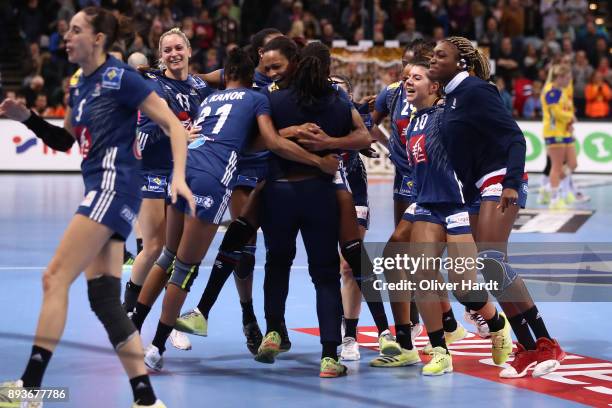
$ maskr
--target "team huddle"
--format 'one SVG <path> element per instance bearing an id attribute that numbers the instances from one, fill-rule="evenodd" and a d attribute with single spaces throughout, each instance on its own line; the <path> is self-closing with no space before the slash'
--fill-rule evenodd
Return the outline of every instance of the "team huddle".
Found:
<path id="1" fill-rule="evenodd" d="M 230 50 L 223 69 L 207 74 L 189 74 L 190 43 L 184 33 L 175 27 L 159 39 L 159 69 L 131 67 L 107 53 L 123 29 L 121 22 L 105 9 L 89 7 L 74 15 L 65 38 L 70 61 L 81 66 L 71 80 L 69 104 L 64 128 L 53 126 L 9 98 L 0 105 L 0 114 L 21 121 L 52 149 L 67 151 L 77 141 L 83 154 L 82 171 L 86 193 L 43 277 L 44 297 L 31 355 L 21 379 L 3 385 L 37 389 L 65 326 L 69 285 L 85 270 L 91 308 L 104 326 L 129 378 L 136 407 L 166 407 L 154 393 L 146 368 L 161 371 L 168 339 L 177 349 L 190 350 L 190 335 L 207 336 L 209 315 L 225 282 L 233 273 L 240 301 L 246 346 L 258 362 L 272 364 L 279 353 L 290 351 L 291 343 L 284 319 L 297 234 L 301 233 L 315 290 L 321 343 L 320 378 L 334 378 L 348 374 L 343 361 L 360 360 L 357 327 L 363 294 L 377 328 L 380 353 L 369 365 L 381 368 L 408 366 L 423 362 L 422 375 L 437 376 L 454 371 L 448 346 L 466 337 L 467 331 L 454 317 L 447 291 L 420 286 L 391 303 L 395 334 L 390 329 L 381 291 L 374 288 L 371 261 L 362 255 L 369 219 L 366 169 L 359 155 L 372 155 L 371 144 L 376 141 L 387 147 L 395 169 L 393 194 L 395 226 L 383 255 L 398 255 L 398 243 L 418 243 L 430 257 L 440 257 L 446 248 L 449 257 L 482 259 L 481 275 L 496 285 L 489 292 L 477 284 L 477 269 L 448 270 L 448 282 L 470 282 L 451 291 L 482 338 L 490 338 L 493 363 L 506 366 L 498 373 L 503 378 L 538 377 L 556 370 L 566 354 L 551 336 L 523 280 L 507 261 L 507 242 L 519 208 L 526 204 L 525 139 L 489 79 L 489 62 L 465 37 L 450 37 L 434 45 L 420 40 L 409 45 L 404 53 L 402 79 L 384 88 L 377 97 L 354 102 L 349 78 L 332 73 L 330 50 L 319 41 L 301 47 L 275 29 L 265 29 L 254 35 L 248 50 Z M 216 256 L 206 287 L 194 309 L 180 312 L 228 207 L 232 219 Z M 255 318 L 252 296 L 257 230 L 262 229 L 266 251 L 264 289 L 265 333 Z M 136 217 L 143 234 L 143 248 L 136 259 L 121 302 L 121 277 L 123 248 Z M 139 333 L 154 304 L 163 292 L 162 311 L 152 343 L 143 349 Z M 438 268 L 418 268 L 415 279 L 445 282 Z M 0 395 L 3 407 L 41 407 L 43 402 L 12 400 Z M 426 328 L 429 343 L 418 351 L 413 341 Z M 377 126 L 388 116 L 392 129 L 388 139 Z M 513 331 L 518 343 L 511 361 Z M 499 302 L 499 312 L 489 293 Z"/>

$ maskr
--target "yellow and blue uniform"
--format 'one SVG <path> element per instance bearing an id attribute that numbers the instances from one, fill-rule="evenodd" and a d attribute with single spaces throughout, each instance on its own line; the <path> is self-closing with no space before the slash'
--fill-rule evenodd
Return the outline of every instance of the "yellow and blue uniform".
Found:
<path id="1" fill-rule="evenodd" d="M 541 98 L 543 117 L 543 136 L 547 146 L 562 146 L 573 143 L 574 139 L 571 133 L 570 127 L 573 122 L 574 114 L 574 110 L 572 98 L 573 91 L 571 85 L 563 89 L 555 87 L 552 82 L 545 85 Z"/>

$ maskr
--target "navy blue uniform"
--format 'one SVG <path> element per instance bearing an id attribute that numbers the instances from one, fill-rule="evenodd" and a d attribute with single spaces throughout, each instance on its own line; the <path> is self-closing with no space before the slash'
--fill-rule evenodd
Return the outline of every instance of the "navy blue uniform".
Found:
<path id="1" fill-rule="evenodd" d="M 527 191 L 526 176 L 524 172 L 526 146 L 523 134 L 516 122 L 505 108 L 497 89 L 492 85 L 476 77 L 472 77 L 465 73 L 460 73 L 447 87 L 446 103 L 441 128 L 443 140 L 456 173 L 463 184 L 466 202 L 475 203 L 481 199 L 498 201 L 503 188 L 512 188 L 519 192 L 519 204 L 524 206 Z"/>
<path id="2" fill-rule="evenodd" d="M 409 138 L 407 150 L 412 167 L 412 177 L 416 194 L 416 205 L 411 207 L 408 213 L 412 213 L 413 221 L 422 221 L 436 223 L 444 226 L 449 234 L 470 234 L 469 216 L 462 189 L 462 185 L 454 171 L 440 135 L 440 126 L 444 107 L 434 106 L 417 112 L 411 122 L 408 132 Z"/>
<path id="3" fill-rule="evenodd" d="M 194 125 L 202 128 L 199 138 L 188 145 L 186 181 L 192 191 L 196 204 L 196 216 L 202 220 L 216 224 L 220 223 L 230 198 L 240 153 L 247 142 L 254 138 L 257 127 L 256 118 L 261 115 L 270 115 L 269 102 L 265 96 L 250 89 L 241 88 L 218 91 L 204 99 Z M 185 200 L 179 198 L 176 207 L 185 213 L 188 209 Z"/>
<path id="4" fill-rule="evenodd" d="M 141 189 L 143 198 L 162 199 L 166 197 L 168 181 L 172 168 L 172 156 L 170 140 L 160 127 L 143 113 L 139 113 L 138 122 L 138 137 L 140 148 L 142 152 L 142 168 L 141 172 L 142 182 Z M 146 72 L 145 76 L 161 98 L 165 100 L 172 111 L 178 118 L 186 129 L 190 128 L 198 112 L 199 106 L 203 99 L 215 90 L 200 78 L 189 75 L 185 81 L 168 78 L 160 71 Z"/>
<path id="5" fill-rule="evenodd" d="M 138 107 L 153 90 L 138 72 L 113 57 L 107 56 L 107 61 L 89 76 L 83 75 L 81 70 L 77 71 L 70 81 L 69 105 L 71 109 L 70 122 L 83 156 L 81 169 L 85 185 L 85 198 L 76 212 L 108 227 L 124 239 L 128 236 L 141 203 L 140 186 L 140 153 L 136 137 L 136 127 Z"/>
<path id="6" fill-rule="evenodd" d="M 330 177 L 323 175 L 319 169 L 278 158 L 283 173 L 268 180 L 262 192 L 261 219 L 267 251 L 264 287 L 266 320 L 279 323 L 284 315 L 290 269 L 295 255 L 297 233 L 301 233 L 308 257 L 309 271 L 316 290 L 317 308 L 322 342 L 340 343 L 341 303 L 338 247 L 339 218 L 335 187 Z M 290 88 L 269 93 L 273 120 L 278 129 L 309 122 L 315 123 L 331 136 L 339 137 L 348 135 L 352 130 L 351 104 L 335 91 L 328 96 L 324 97 L 314 106 L 308 109 L 299 106 L 295 91 Z M 283 181 L 285 177 L 300 174 L 302 181 Z"/>
<path id="7" fill-rule="evenodd" d="M 383 115 L 390 115 L 391 131 L 391 136 L 389 140 L 389 147 L 390 159 L 395 167 L 394 190 L 394 200 L 412 203 L 414 200 L 414 193 L 412 189 L 411 171 L 406 152 L 406 133 L 413 110 L 412 106 L 407 102 L 404 88 L 402 82 L 397 82 L 389 85 L 378 94 L 375 103 L 375 109 Z"/>

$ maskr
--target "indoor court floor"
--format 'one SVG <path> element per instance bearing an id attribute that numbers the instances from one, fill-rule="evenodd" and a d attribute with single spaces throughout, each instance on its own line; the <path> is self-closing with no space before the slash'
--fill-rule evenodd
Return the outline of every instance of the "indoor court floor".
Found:
<path id="1" fill-rule="evenodd" d="M 511 238 L 511 242 L 524 243 L 510 258 L 539 299 L 548 299 L 537 304 L 550 330 L 569 354 L 559 370 L 540 379 L 501 380 L 497 376 L 500 369 L 490 364 L 488 341 L 473 335 L 450 347 L 454 357 L 455 373 L 439 377 L 422 377 L 419 366 L 388 369 L 370 368 L 367 363 L 376 356 L 376 332 L 365 304 L 360 322 L 361 362 L 347 362 L 349 376 L 336 379 L 320 379 L 318 375 L 320 350 L 317 334 L 314 288 L 308 275 L 305 253 L 300 243 L 292 272 L 286 319 L 293 347 L 272 365 L 256 363 L 246 348 L 242 332 L 240 307 L 233 281 L 229 280 L 210 316 L 208 337 L 192 337 L 192 351 L 179 351 L 168 345 L 163 372 L 151 376 L 157 395 L 170 407 L 332 407 L 356 407 L 479 406 L 512 407 L 612 406 L 612 235 L 612 176 L 576 176 L 578 183 L 592 199 L 577 210 L 565 213 L 539 212 L 536 197 L 538 175 L 534 175 L 528 207 Z M 0 183 L 5 198 L 0 217 L 0 381 L 18 378 L 22 373 L 31 345 L 41 301 L 41 275 L 82 196 L 82 178 L 75 174 L 41 175 L 0 174 Z M 102 328 L 88 304 L 85 279 L 81 275 L 71 288 L 68 320 L 63 338 L 50 363 L 43 385 L 51 387 L 68 387 L 70 401 L 66 403 L 46 403 L 45 407 L 128 407 L 133 402 L 129 384 Z M 371 226 L 365 241 L 385 242 L 392 231 L 391 180 L 373 179 L 370 184 Z M 254 287 L 254 305 L 261 327 L 265 329 L 262 288 L 264 257 L 263 237 L 260 233 Z M 222 236 L 218 233 L 185 306 L 189 309 L 197 303 Z M 159 300 L 142 329 L 145 346 L 151 342 L 160 312 Z M 461 305 L 454 303 L 455 316 L 470 330 L 475 329 L 463 321 Z M 131 237 L 127 246 L 134 252 L 135 241 Z M 427 341 L 422 336 L 416 344 L 422 347 Z M 127 267 L 124 271 L 124 282 L 129 277 Z"/>

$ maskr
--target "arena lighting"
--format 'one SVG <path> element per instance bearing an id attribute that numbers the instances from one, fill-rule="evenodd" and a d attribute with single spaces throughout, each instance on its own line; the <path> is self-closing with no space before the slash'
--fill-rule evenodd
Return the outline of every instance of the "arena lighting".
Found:
<path id="1" fill-rule="evenodd" d="M 589 5 L 589 9 L 595 11 L 593 10 L 597 10 L 598 6 L 596 3 L 592 3 Z"/>
<path id="2" fill-rule="evenodd" d="M 595 19 L 595 24 L 598 25 L 603 25 L 604 23 L 604 19 L 600 17 Z"/>

